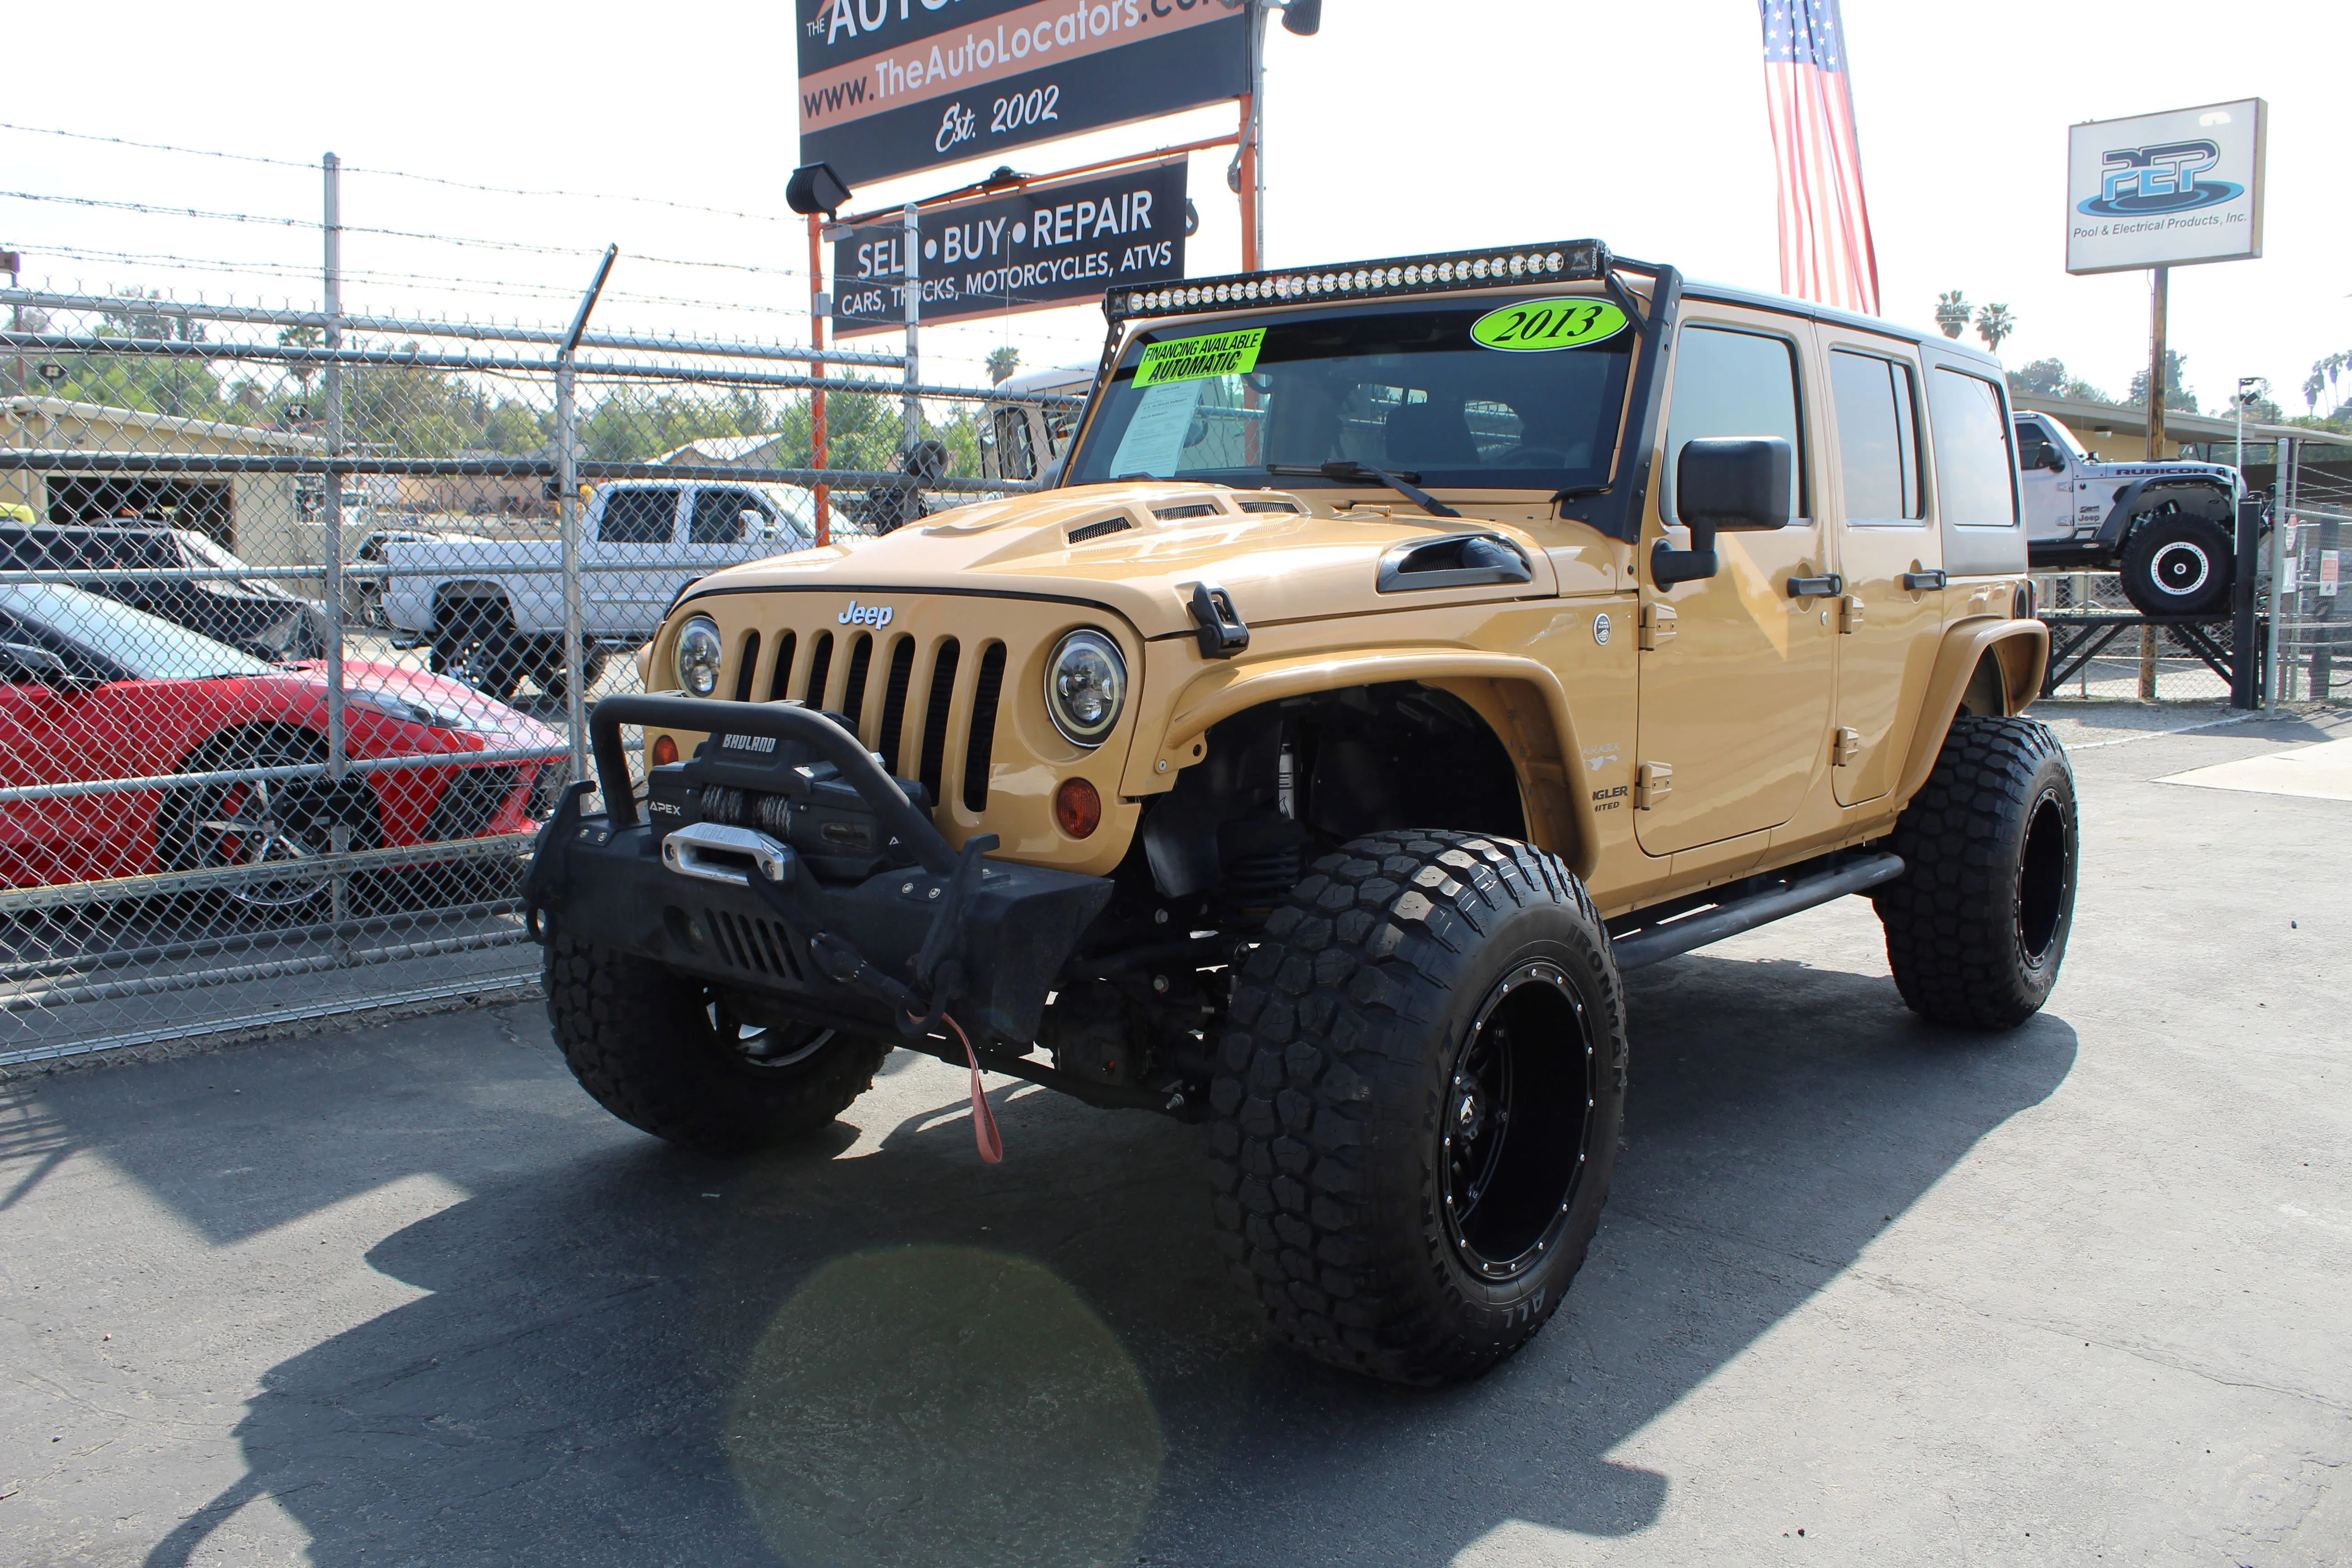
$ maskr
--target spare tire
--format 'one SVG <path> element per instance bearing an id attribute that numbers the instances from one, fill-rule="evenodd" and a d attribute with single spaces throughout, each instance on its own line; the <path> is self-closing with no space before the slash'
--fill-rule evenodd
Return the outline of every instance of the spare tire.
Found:
<path id="1" fill-rule="evenodd" d="M 2228 531 L 2211 520 L 2179 510 L 2178 503 L 2168 502 L 2135 530 L 2120 562 L 2122 586 L 2128 600 L 2145 615 L 2155 616 L 2214 616 L 2227 611 L 2235 569 L 2234 543 Z"/>

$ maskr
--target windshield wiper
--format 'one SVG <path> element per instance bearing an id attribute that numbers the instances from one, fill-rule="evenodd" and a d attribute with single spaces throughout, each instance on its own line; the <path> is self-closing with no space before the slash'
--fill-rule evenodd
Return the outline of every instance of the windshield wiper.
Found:
<path id="1" fill-rule="evenodd" d="M 1319 477 L 1339 481 L 1375 480 L 1397 491 L 1432 516 L 1459 518 L 1462 514 L 1427 493 L 1412 481 L 1420 476 L 1391 473 L 1355 460 L 1335 460 L 1317 466 L 1268 464 L 1265 471 L 1277 477 Z"/>

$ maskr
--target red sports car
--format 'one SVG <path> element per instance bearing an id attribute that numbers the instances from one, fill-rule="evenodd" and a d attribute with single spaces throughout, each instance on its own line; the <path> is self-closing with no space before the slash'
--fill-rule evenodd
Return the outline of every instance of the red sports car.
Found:
<path id="1" fill-rule="evenodd" d="M 239 879 L 226 891 L 250 904 L 293 907 L 318 896 L 323 879 L 300 873 L 299 864 L 329 849 L 332 826 L 348 824 L 352 848 L 404 846 L 530 830 L 534 782 L 555 783 L 564 740 L 553 730 L 449 678 L 379 663 L 344 664 L 349 756 L 357 761 L 448 754 L 451 764 L 366 771 L 338 785 L 323 778 L 221 781 L 174 787 L 0 801 L 0 885 L 33 886 L 244 864 L 287 863 L 284 879 Z M 327 689 L 322 664 L 271 665 L 171 622 L 74 587 L 0 584 L 0 787 L 322 764 L 327 755 Z M 467 753 L 519 752 L 551 759 L 462 763 Z"/>

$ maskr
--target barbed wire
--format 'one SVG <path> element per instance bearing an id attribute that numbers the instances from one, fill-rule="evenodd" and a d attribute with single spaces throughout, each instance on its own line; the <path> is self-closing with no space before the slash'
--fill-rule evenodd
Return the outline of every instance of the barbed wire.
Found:
<path id="1" fill-rule="evenodd" d="M 140 253 L 45 243 L 39 253 L 76 259 L 126 262 L 176 270 L 319 282 L 319 268 L 284 263 L 182 257 L 170 253 Z M 344 282 L 386 287 L 437 284 L 487 296 L 577 301 L 577 287 L 488 280 L 377 268 L 345 268 L 341 275 Z M 717 300 L 661 295 L 607 288 L 602 299 L 691 309 L 797 315 L 803 310 L 737 300 Z"/>
<path id="2" fill-rule="evenodd" d="M 622 202 L 760 222 L 799 222 L 798 215 L 756 213 L 678 202 L 668 199 L 619 194 L 497 186 L 404 171 L 344 164 L 342 173 L 406 180 L 486 194 L 531 197 Z M 194 148 L 43 127 L 30 127 L 0 121 L 0 131 L 50 136 L 184 155 L 248 163 L 319 174 L 320 164 L 263 155 Z"/>
<path id="3" fill-rule="evenodd" d="M 0 189 L 0 198 L 136 213 L 140 215 L 314 230 L 324 228 L 323 220 L 176 207 L 135 202 Z M 347 224 L 339 226 L 341 232 L 411 239 L 472 248 L 579 258 L 600 256 L 601 250 Z M 632 252 L 629 258 L 636 262 L 788 277 L 804 276 L 799 269 L 736 262 L 668 258 Z"/>

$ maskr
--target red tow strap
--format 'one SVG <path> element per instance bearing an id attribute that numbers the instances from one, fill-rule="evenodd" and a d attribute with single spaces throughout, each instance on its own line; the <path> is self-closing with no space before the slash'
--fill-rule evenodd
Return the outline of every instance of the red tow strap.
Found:
<path id="1" fill-rule="evenodd" d="M 984 1092 L 981 1072 L 973 1047 L 964 1030 L 951 1016 L 941 1015 L 964 1046 L 970 1070 L 970 1090 L 975 1142 L 980 1158 L 987 1164 L 1001 1163 L 1003 1158 L 1003 1144 L 999 1128 Z"/>

